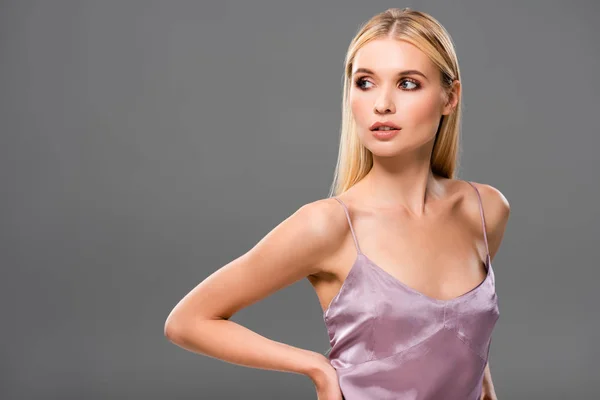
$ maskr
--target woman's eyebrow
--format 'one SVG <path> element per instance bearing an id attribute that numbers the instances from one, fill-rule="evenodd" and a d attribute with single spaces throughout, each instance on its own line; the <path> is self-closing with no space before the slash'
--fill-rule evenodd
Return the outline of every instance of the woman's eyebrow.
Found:
<path id="1" fill-rule="evenodd" d="M 426 79 L 427 80 L 428 78 L 421 72 L 417 70 L 413 69 L 409 70 L 404 70 L 397 73 L 397 76 L 410 75 L 419 75 Z M 358 68 L 354 73 L 354 74 L 359 73 L 365 73 L 373 75 L 377 75 L 374 72 L 369 69 L 365 68 Z"/>

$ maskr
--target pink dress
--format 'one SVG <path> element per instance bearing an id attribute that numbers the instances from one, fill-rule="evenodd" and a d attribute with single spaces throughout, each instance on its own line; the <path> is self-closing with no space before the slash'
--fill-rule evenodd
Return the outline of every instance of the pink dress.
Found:
<path id="1" fill-rule="evenodd" d="M 345 400 L 480 400 L 484 370 L 488 359 L 493 329 L 499 316 L 494 274 L 490 258 L 481 197 L 476 187 L 468 181 L 477 192 L 486 248 L 486 260 L 482 261 L 487 272 L 485 279 L 473 289 L 453 299 L 442 300 L 429 297 L 406 285 L 371 261 L 360 249 L 351 221 L 348 209 L 341 199 L 335 197 L 344 208 L 357 251 L 356 259 L 343 285 L 323 315 L 330 341 L 330 350 L 326 353 L 338 375 L 340 387 Z"/>

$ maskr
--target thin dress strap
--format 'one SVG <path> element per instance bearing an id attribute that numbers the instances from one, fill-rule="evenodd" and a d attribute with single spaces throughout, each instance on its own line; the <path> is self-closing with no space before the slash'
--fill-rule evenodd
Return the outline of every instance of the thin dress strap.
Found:
<path id="1" fill-rule="evenodd" d="M 482 203 L 481 196 L 477 187 L 470 182 L 471 181 L 465 181 L 468 183 L 474 188 L 478 196 L 480 213 L 482 222 L 484 239 L 486 248 L 486 257 L 488 258 L 488 262 L 490 257 L 488 243 L 487 237 L 485 220 Z"/>
<path id="2" fill-rule="evenodd" d="M 357 250 L 358 254 L 361 254 L 361 251 L 352 225 L 350 215 L 347 207 L 343 201 L 337 197 L 334 197 L 343 207 L 348 221 L 352 236 Z"/>

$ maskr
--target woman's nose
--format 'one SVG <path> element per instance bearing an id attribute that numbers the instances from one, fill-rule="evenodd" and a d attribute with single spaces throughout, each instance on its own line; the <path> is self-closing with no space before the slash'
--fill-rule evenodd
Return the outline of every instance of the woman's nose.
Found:
<path id="1" fill-rule="evenodd" d="M 374 112 L 378 114 L 382 114 L 395 113 L 395 106 L 391 94 L 388 93 L 388 91 L 382 91 L 381 95 L 377 99 L 374 106 Z"/>

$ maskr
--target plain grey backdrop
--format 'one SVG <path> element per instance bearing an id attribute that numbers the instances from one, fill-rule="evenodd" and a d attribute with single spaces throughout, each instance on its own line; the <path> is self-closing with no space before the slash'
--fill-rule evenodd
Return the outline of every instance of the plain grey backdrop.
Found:
<path id="1" fill-rule="evenodd" d="M 270 230 L 303 204 L 328 196 L 338 149 L 343 57 L 360 24 L 388 7 L 409 7 L 432 14 L 448 29 L 456 45 L 462 75 L 464 111 L 460 178 L 491 184 L 503 192 L 513 209 L 501 248 L 494 261 L 501 314 L 493 338 L 489 363 L 499 399 L 568 399 L 600 396 L 595 379 L 599 377 L 598 249 L 600 232 L 598 160 L 600 108 L 598 2 L 588 1 L 303 1 L 14 0 L 0 2 L 0 100 L 1 254 L 0 307 L 1 313 L 0 399 L 316 399 L 314 387 L 306 376 L 242 367 L 188 352 L 169 342 L 163 335 L 164 320 L 176 303 L 194 286 L 224 264 L 246 252 Z M 325 353 L 329 344 L 317 296 L 305 279 L 234 315 L 233 320 L 271 339 Z"/>

